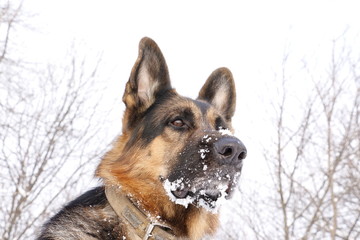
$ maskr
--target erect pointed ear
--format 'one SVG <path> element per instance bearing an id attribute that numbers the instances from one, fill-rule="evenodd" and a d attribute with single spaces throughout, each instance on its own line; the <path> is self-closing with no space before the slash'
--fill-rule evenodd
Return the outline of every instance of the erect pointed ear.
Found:
<path id="1" fill-rule="evenodd" d="M 167 90 L 171 89 L 171 85 L 167 65 L 161 51 L 155 42 L 152 39 L 144 37 L 139 44 L 139 55 L 134 65 L 129 79 L 126 85 L 125 92 L 123 96 L 123 100 L 128 110 L 136 110 L 137 112 L 141 112 L 147 109 L 155 100 L 158 95 Z"/>
<path id="2" fill-rule="evenodd" d="M 199 93 L 198 99 L 206 101 L 213 105 L 218 111 L 224 115 L 227 121 L 230 121 L 235 112 L 236 102 L 236 96 L 235 85 L 232 74 L 229 69 L 225 68 L 219 68 L 211 74 L 202 88 Z"/>

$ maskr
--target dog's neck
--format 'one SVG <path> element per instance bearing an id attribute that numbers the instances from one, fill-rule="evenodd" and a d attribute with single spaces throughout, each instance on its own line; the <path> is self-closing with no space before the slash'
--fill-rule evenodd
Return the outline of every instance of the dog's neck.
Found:
<path id="1" fill-rule="evenodd" d="M 106 197 L 110 205 L 113 209 L 121 221 L 126 227 L 128 235 L 130 239 L 141 240 L 151 240 L 156 239 L 171 240 L 175 240 L 176 238 L 172 232 L 171 228 L 161 222 L 157 219 L 152 219 L 152 217 L 147 215 L 142 211 L 126 196 L 121 192 L 119 188 L 113 187 L 106 187 L 105 190 Z"/>
<path id="2" fill-rule="evenodd" d="M 174 216 L 169 219 L 160 212 L 154 215 L 154 212 L 146 210 L 147 208 L 141 204 L 141 200 L 137 200 L 131 201 L 120 187 L 113 186 L 115 187 L 105 187 L 105 193 L 109 203 L 127 230 L 130 239 L 138 240 L 145 239 L 153 240 L 154 239 L 162 239 L 166 240 L 170 239 L 195 240 L 200 239 L 207 234 L 213 234 L 217 228 L 218 224 L 218 216 L 207 211 L 202 208 L 198 208 L 191 206 L 185 209 L 183 206 L 172 203 L 176 206 L 175 209 Z M 130 193 L 131 199 L 140 199 Z"/>
<path id="3" fill-rule="evenodd" d="M 186 208 L 171 201 L 164 190 L 161 182 L 156 182 L 158 173 L 154 174 L 153 179 L 146 178 L 142 179 L 144 169 L 142 164 L 135 162 L 135 164 L 130 162 L 126 155 L 124 156 L 120 154 L 124 148 L 124 142 L 128 142 L 129 135 L 123 134 L 115 144 L 114 150 L 107 153 L 98 168 L 97 175 L 105 180 L 105 186 L 121 186 L 121 193 L 123 197 L 131 196 L 138 209 L 145 210 L 144 212 L 149 213 L 154 218 L 160 216 L 162 221 L 166 222 L 167 225 L 170 226 L 176 236 L 176 239 L 188 239 L 195 240 L 200 239 L 207 234 L 213 234 L 216 230 L 218 226 L 218 216 L 201 208 L 190 205 Z M 136 184 L 128 184 L 130 180 L 133 176 L 137 176 Z M 121 160 L 123 164 L 115 164 Z M 159 191 L 154 191 L 155 188 Z M 128 174 L 131 172 L 132 176 Z M 113 159 L 119 159 L 116 161 Z"/>

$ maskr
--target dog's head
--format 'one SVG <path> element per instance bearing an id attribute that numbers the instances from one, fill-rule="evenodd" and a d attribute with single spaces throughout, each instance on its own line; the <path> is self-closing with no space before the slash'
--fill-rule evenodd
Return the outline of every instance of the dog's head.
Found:
<path id="1" fill-rule="evenodd" d="M 148 38 L 143 38 L 140 43 L 139 50 L 139 56 L 133 68 L 123 96 L 123 100 L 126 106 L 123 122 L 123 133 L 114 147 L 104 158 L 98 169 L 98 174 L 109 184 L 122 186 L 123 190 L 148 204 L 151 199 L 166 199 L 186 207 L 190 204 L 212 210 L 217 209 L 220 200 L 227 198 L 231 195 L 242 168 L 243 160 L 246 156 L 246 149 L 240 140 L 232 135 L 231 119 L 234 115 L 236 100 L 235 86 L 231 72 L 225 68 L 216 69 L 210 76 L 200 91 L 198 98 L 194 100 L 179 95 L 171 86 L 168 70 L 165 60 L 160 50 L 154 41 Z"/>

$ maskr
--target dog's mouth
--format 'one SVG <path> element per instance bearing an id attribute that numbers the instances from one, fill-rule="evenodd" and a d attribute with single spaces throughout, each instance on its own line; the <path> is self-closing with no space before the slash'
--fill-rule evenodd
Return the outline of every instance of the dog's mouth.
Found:
<path id="1" fill-rule="evenodd" d="M 200 190 L 196 192 L 192 192 L 189 188 L 185 188 L 181 189 L 181 187 L 179 187 L 175 190 L 170 192 L 175 196 L 175 197 L 179 199 L 183 199 L 187 197 L 187 196 L 194 197 L 199 196 L 199 198 L 202 198 L 209 201 L 218 201 L 216 200 L 224 195 L 228 199 L 232 190 L 232 183 L 228 183 L 225 191 L 222 191 L 223 188 L 217 189 L 206 189 Z"/>
<path id="2" fill-rule="evenodd" d="M 198 207 L 202 207 L 211 212 L 216 213 L 224 201 L 230 198 L 232 193 L 234 189 L 235 182 L 230 180 L 226 181 L 214 181 L 207 186 L 203 186 L 204 184 L 191 185 L 184 182 L 182 178 L 172 182 L 168 180 L 164 180 L 164 187 L 171 200 L 178 204 L 188 207 L 189 204 L 194 205 Z"/>

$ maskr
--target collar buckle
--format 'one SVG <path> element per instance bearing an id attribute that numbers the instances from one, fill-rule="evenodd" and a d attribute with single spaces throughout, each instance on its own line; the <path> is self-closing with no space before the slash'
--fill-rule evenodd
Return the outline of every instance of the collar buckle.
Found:
<path id="1" fill-rule="evenodd" d="M 145 234 L 143 238 L 143 240 L 147 240 L 152 236 L 151 234 L 155 226 L 155 223 L 151 222 L 148 226 L 146 230 Z"/>

